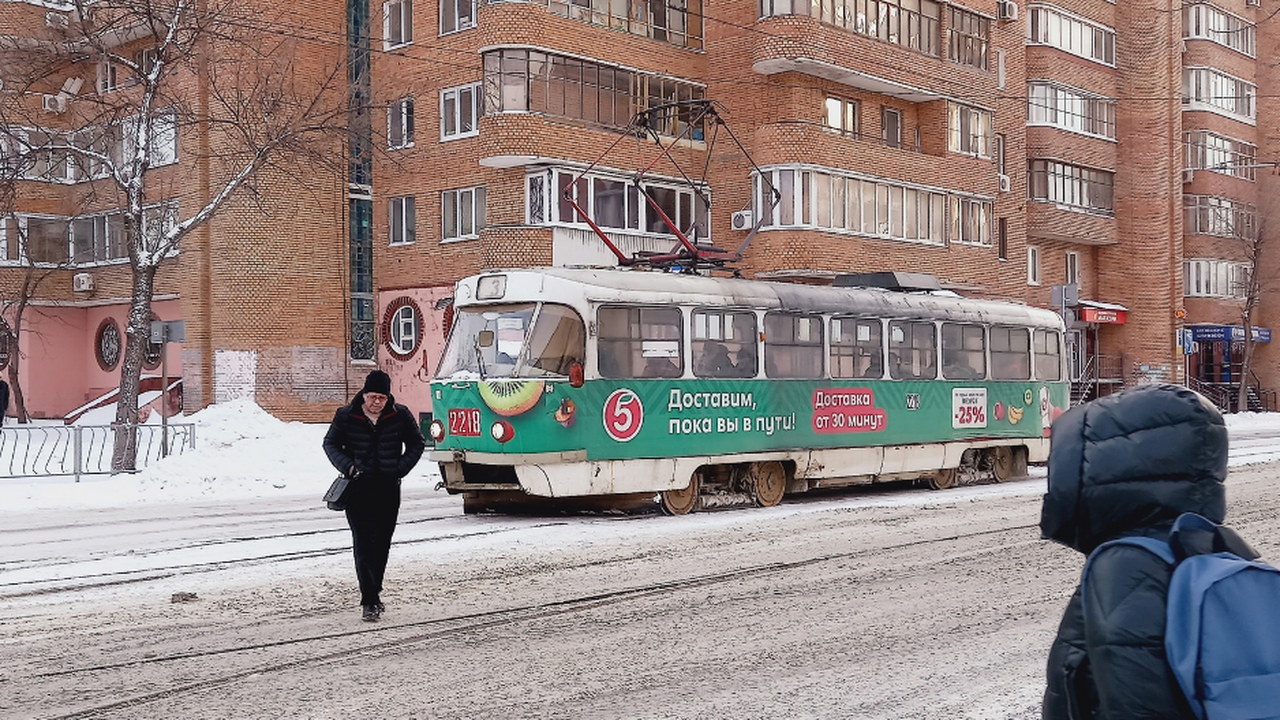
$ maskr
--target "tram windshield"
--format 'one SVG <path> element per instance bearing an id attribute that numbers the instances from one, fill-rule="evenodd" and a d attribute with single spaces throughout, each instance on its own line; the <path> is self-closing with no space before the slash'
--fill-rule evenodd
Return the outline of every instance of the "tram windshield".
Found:
<path id="1" fill-rule="evenodd" d="M 585 352 L 585 333 L 583 321 L 574 310 L 566 306 L 544 303 L 469 306 L 459 310 L 436 377 L 444 379 L 470 379 L 528 377 L 567 377 L 572 362 L 582 362 Z"/>

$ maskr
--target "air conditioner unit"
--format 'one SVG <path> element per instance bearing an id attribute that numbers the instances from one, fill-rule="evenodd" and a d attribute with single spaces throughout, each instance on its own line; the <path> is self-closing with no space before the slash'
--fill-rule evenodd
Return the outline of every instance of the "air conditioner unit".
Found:
<path id="1" fill-rule="evenodd" d="M 752 228 L 755 222 L 754 216 L 752 210 L 745 210 L 732 213 L 731 224 L 733 230 L 748 230 Z"/>
<path id="2" fill-rule="evenodd" d="M 69 29 L 70 17 L 64 13 L 50 11 L 45 14 L 45 23 L 47 27 L 58 29 Z"/>
<path id="3" fill-rule="evenodd" d="M 1261 0 L 1246 0 L 1245 4 L 1248 7 L 1260 7 Z"/>
<path id="4" fill-rule="evenodd" d="M 1002 173 L 998 175 L 998 186 L 1000 192 L 1011 192 L 1011 179 L 1009 175 Z"/>
<path id="5" fill-rule="evenodd" d="M 84 272 L 73 275 L 72 282 L 73 290 L 77 292 L 91 292 L 94 288 L 94 278 L 91 273 Z"/>
<path id="6" fill-rule="evenodd" d="M 46 94 L 42 96 L 42 107 L 44 111 L 57 114 L 65 112 L 67 108 L 67 100 L 65 96 L 58 94 Z"/>
<path id="7" fill-rule="evenodd" d="M 1012 0 L 998 0 L 998 15 L 1000 20 L 1008 20 L 1010 21 L 1018 19 L 1018 13 L 1019 9 L 1017 4 Z"/>
<path id="8" fill-rule="evenodd" d="M 1182 177 L 1182 182 L 1186 184 L 1193 182 L 1195 170 L 1190 168 L 1183 170 Z"/>

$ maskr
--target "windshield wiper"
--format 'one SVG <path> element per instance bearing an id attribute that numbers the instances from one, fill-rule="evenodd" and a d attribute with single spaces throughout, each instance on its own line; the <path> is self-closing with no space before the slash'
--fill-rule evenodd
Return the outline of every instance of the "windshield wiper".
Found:
<path id="1" fill-rule="evenodd" d="M 480 376 L 482 380 L 486 379 L 486 372 L 483 359 L 483 355 L 480 344 L 479 336 L 478 334 L 474 339 L 473 346 L 476 360 Z"/>

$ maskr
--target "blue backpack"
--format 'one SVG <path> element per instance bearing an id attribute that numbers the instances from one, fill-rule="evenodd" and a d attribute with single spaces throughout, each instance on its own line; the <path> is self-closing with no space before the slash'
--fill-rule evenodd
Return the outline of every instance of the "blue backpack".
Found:
<path id="1" fill-rule="evenodd" d="M 1174 567 L 1168 595 L 1165 635 L 1166 660 L 1198 720 L 1280 720 L 1280 569 L 1230 551 L 1228 536 L 1238 542 L 1234 547 L 1249 549 L 1234 533 L 1197 514 L 1188 513 L 1177 518 L 1168 542 L 1148 537 L 1125 537 L 1102 544 L 1091 553 L 1082 574 L 1082 593 L 1094 557 L 1103 549 L 1120 544 L 1144 548 Z M 1180 557 L 1189 545 L 1205 552 Z"/>

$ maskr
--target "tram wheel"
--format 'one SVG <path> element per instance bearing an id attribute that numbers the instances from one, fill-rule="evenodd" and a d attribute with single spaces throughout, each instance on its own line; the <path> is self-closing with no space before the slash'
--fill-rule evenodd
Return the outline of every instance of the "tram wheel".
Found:
<path id="1" fill-rule="evenodd" d="M 1003 446 L 992 449 L 992 473 L 996 482 L 1004 482 L 1008 480 L 1026 475 L 1027 471 L 1025 457 L 1021 448 Z"/>
<path id="2" fill-rule="evenodd" d="M 929 487 L 934 490 L 944 490 L 955 486 L 957 472 L 955 468 L 948 468 L 935 471 L 928 479 Z"/>
<path id="3" fill-rule="evenodd" d="M 755 503 L 761 507 L 770 507 L 778 505 L 784 497 L 787 482 L 786 471 L 780 462 L 773 461 L 771 462 L 755 463 L 752 468 L 753 480 L 752 496 Z"/>
<path id="4" fill-rule="evenodd" d="M 693 474 L 686 488 L 674 490 L 668 490 L 660 492 L 660 504 L 662 511 L 666 514 L 674 516 L 683 515 L 692 511 L 697 504 L 700 487 L 697 474 Z"/>

